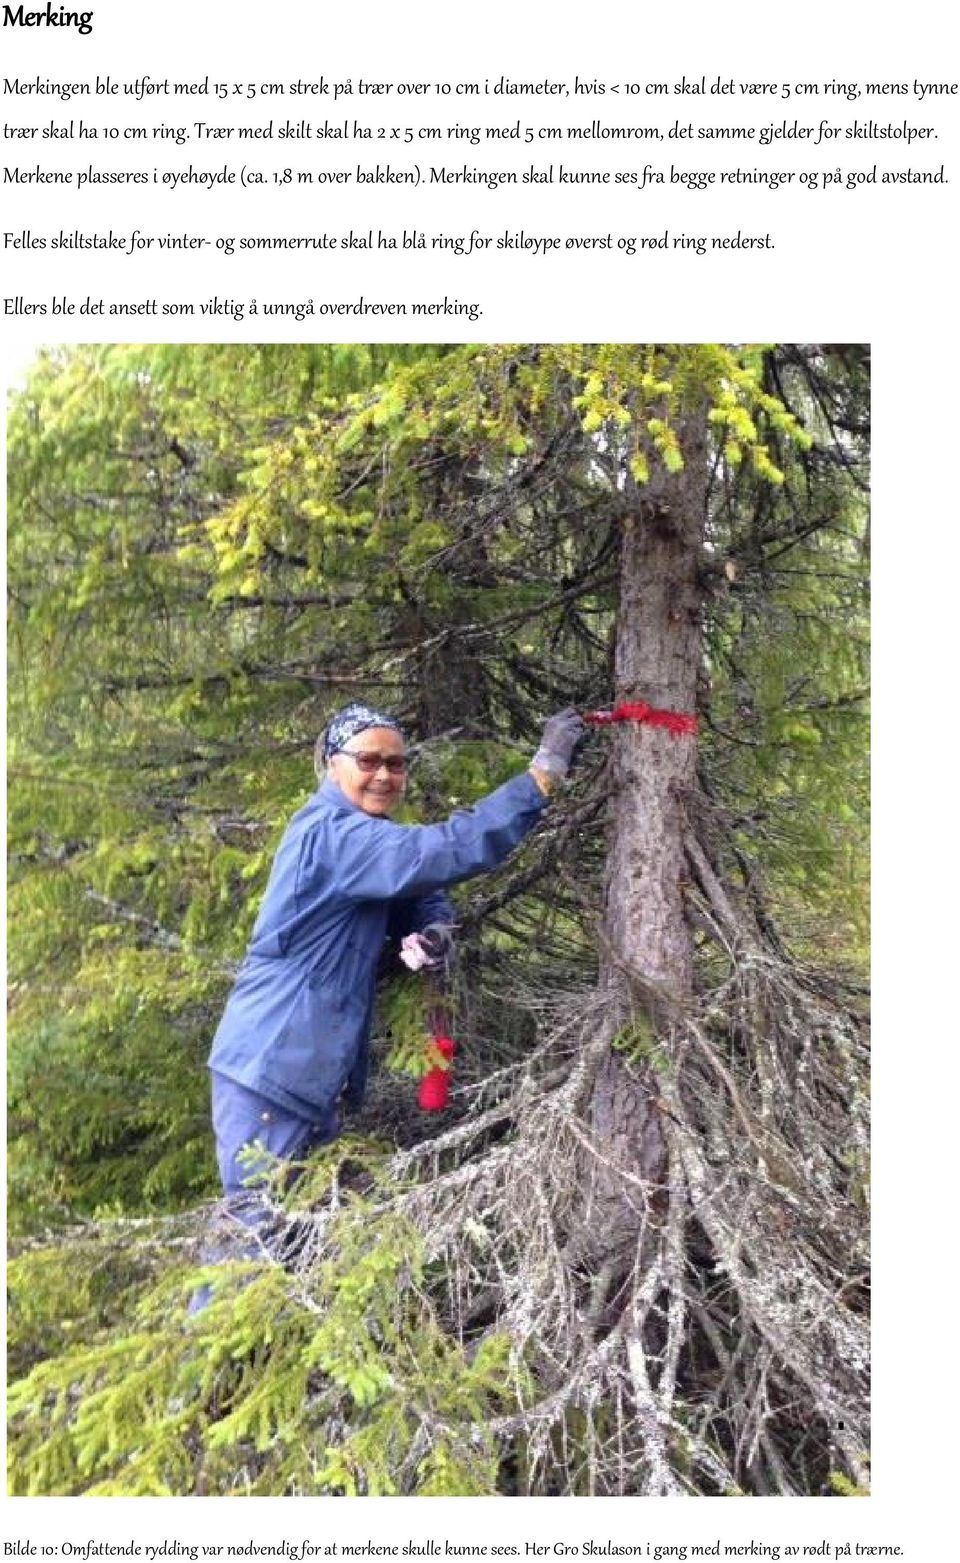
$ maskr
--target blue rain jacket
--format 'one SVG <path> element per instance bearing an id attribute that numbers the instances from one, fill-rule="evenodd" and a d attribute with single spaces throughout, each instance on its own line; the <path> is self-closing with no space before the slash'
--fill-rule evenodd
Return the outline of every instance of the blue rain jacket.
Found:
<path id="1" fill-rule="evenodd" d="M 365 1089 L 377 967 L 386 939 L 421 930 L 432 922 L 454 920 L 443 888 L 493 868 L 505 860 L 536 822 L 547 801 L 527 771 L 506 783 L 475 805 L 433 825 L 407 826 L 369 815 L 349 802 L 336 783 L 328 778 L 292 819 L 278 849 L 251 941 L 216 1034 L 208 1063 L 215 1072 L 312 1121 L 327 1120 L 343 1091 L 350 1105 L 359 1105 Z"/>

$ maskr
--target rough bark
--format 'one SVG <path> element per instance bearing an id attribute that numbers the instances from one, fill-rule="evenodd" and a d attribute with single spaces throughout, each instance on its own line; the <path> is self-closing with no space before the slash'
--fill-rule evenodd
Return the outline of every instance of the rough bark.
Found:
<path id="1" fill-rule="evenodd" d="M 656 1070 L 658 1051 L 668 1049 L 672 1020 L 683 1011 L 692 991 L 692 941 L 683 906 L 684 817 L 681 799 L 695 779 L 696 740 L 630 721 L 613 728 L 610 779 L 611 806 L 600 989 L 608 1038 L 626 1045 L 608 1052 L 596 1078 L 590 1112 L 594 1143 L 605 1153 L 591 1181 L 586 1222 L 600 1243 L 614 1250 L 637 1240 L 638 1201 L 624 1202 L 623 1171 L 639 1180 L 646 1192 L 639 1214 L 657 1216 L 658 1196 L 668 1173 Z M 698 569 L 705 520 L 706 444 L 702 420 L 689 421 L 684 432 L 682 473 L 658 471 L 623 525 L 619 614 L 615 650 L 615 701 L 644 700 L 657 707 L 684 712 L 695 711 L 701 636 L 701 610 Z"/>

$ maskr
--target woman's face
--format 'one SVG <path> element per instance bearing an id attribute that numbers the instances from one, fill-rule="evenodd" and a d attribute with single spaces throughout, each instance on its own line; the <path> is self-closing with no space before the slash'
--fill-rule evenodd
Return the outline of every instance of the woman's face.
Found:
<path id="1" fill-rule="evenodd" d="M 351 803 L 370 815 L 387 818 L 394 812 L 404 793 L 406 782 L 406 769 L 390 770 L 382 763 L 374 769 L 366 769 L 357 761 L 373 759 L 396 761 L 404 758 L 405 748 L 402 736 L 392 728 L 368 728 L 350 738 L 343 749 L 330 756 L 327 766 L 328 773 Z"/>

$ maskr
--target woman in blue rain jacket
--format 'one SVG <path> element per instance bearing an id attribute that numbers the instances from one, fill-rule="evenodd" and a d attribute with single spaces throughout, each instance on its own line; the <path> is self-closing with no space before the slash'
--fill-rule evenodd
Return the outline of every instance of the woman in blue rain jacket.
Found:
<path id="1" fill-rule="evenodd" d="M 537 822 L 554 779 L 565 774 L 584 728 L 574 710 L 565 711 L 546 722 L 542 743 L 530 768 L 474 805 L 435 825 L 405 826 L 391 820 L 406 785 L 404 737 L 393 717 L 355 703 L 333 719 L 318 747 L 319 788 L 293 818 L 278 849 L 249 946 L 217 1031 L 209 1059 L 219 1168 L 226 1193 L 238 1192 L 257 1170 L 242 1150 L 256 1140 L 273 1157 L 295 1157 L 337 1136 L 340 1100 L 357 1107 L 364 1095 L 377 967 L 386 939 L 411 936 L 429 964 L 439 959 L 453 914 L 444 888 L 503 863 Z"/>

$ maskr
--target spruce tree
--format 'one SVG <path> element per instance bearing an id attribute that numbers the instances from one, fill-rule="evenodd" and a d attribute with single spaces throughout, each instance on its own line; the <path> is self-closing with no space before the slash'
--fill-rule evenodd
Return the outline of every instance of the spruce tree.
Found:
<path id="1" fill-rule="evenodd" d="M 695 346 L 489 347 L 437 349 L 197 348 L 63 350 L 43 362 L 10 416 L 12 929 L 16 956 L 11 1066 L 13 1208 L 24 1246 L 14 1264 L 13 1490 L 18 1492 L 792 1492 L 851 1491 L 866 1480 L 866 1059 L 862 1020 L 867 358 L 860 349 Z M 312 741 L 332 709 L 358 694 L 389 705 L 408 726 L 417 760 L 410 817 L 441 817 L 521 767 L 550 709 L 640 701 L 699 717 L 699 738 L 629 721 L 599 731 L 541 831 L 506 869 L 457 893 L 463 955 L 456 1016 L 468 1055 L 442 1129 L 416 1115 L 413 1082 L 376 1090 L 358 1132 L 324 1155 L 276 1214 L 290 1229 L 289 1263 L 218 1269 L 216 1303 L 192 1326 L 183 1319 L 197 1194 L 212 1190 L 201 1062 L 283 823 L 309 788 Z M 382 1071 L 423 1069 L 423 996 L 410 978 L 387 987 L 378 1029 Z M 28 1235 L 53 1219 L 74 1227 L 53 1242 Z M 81 1344 L 64 1354 L 56 1330 L 66 1316 Z"/>

